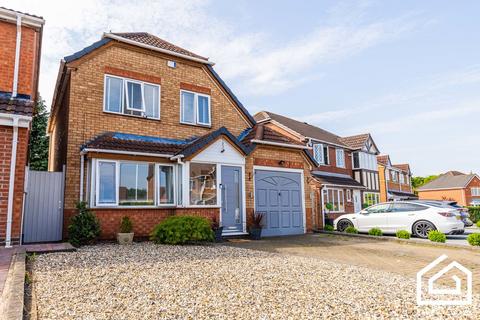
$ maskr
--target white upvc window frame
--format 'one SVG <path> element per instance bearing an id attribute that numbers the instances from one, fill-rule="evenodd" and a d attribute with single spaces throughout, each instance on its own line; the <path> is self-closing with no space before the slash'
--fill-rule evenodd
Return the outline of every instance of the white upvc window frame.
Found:
<path id="1" fill-rule="evenodd" d="M 340 209 L 340 203 L 342 204 L 343 210 L 330 210 L 329 212 L 332 213 L 343 213 L 346 211 L 345 202 L 345 191 L 344 189 L 336 188 L 327 188 L 323 189 L 324 194 L 322 198 L 324 201 L 324 203 L 332 203 L 333 205 L 333 202 L 329 201 L 329 191 L 335 192 L 337 195 L 339 201 L 338 204 L 338 208 Z M 342 197 L 340 197 L 340 194 L 342 194 Z M 321 205 L 324 206 L 324 204 Z"/>
<path id="2" fill-rule="evenodd" d="M 177 204 L 177 174 L 176 165 L 167 163 L 156 163 L 155 166 L 155 184 L 156 190 L 155 195 L 156 193 L 155 205 L 159 207 L 167 207 L 176 206 Z M 172 171 L 173 177 L 172 176 L 173 186 L 173 203 L 160 203 L 160 167 L 172 167 Z"/>
<path id="3" fill-rule="evenodd" d="M 180 123 L 188 125 L 201 126 L 205 126 L 210 127 L 212 122 L 212 115 L 211 117 L 212 111 L 211 100 L 211 96 L 207 94 L 200 93 L 193 91 L 182 89 L 180 91 Z M 194 96 L 194 121 L 192 122 L 187 122 L 183 120 L 183 101 L 182 94 L 183 92 L 193 94 Z M 208 106 L 209 122 L 200 122 L 199 119 L 199 108 L 198 97 L 206 97 L 208 101 Z"/>
<path id="4" fill-rule="evenodd" d="M 92 165 L 92 177 L 95 177 L 95 181 L 92 181 L 90 190 L 91 196 L 91 207 L 96 208 L 100 208 L 105 207 L 123 209 L 145 208 L 168 207 L 176 207 L 178 202 L 177 201 L 177 165 L 168 163 L 159 163 L 148 161 L 120 160 L 117 160 L 98 158 L 94 158 Z M 123 206 L 119 204 L 120 171 L 120 163 L 149 164 L 154 164 L 154 202 L 152 205 L 130 206 Z M 116 203 L 105 203 L 103 204 L 99 203 L 99 170 L 98 170 L 100 162 L 107 162 L 115 164 L 115 177 L 116 199 Z M 159 166 L 169 166 L 173 167 L 173 178 L 174 202 L 167 204 L 159 204 L 159 194 L 160 190 L 159 185 Z M 218 195 L 217 200 L 218 202 Z"/>
<path id="5" fill-rule="evenodd" d="M 325 164 L 324 153 L 324 145 L 320 143 L 313 143 L 313 152 L 314 158 L 317 162 L 319 164 Z"/>
<path id="6" fill-rule="evenodd" d="M 144 89 L 144 83 L 140 81 L 133 80 L 127 79 L 125 78 L 123 84 L 124 82 L 124 89 L 126 100 L 125 98 L 126 104 L 126 109 L 130 111 L 133 111 L 145 113 L 145 108 Z M 140 86 L 141 92 L 142 105 L 142 109 L 138 109 L 130 107 L 130 103 L 128 89 L 128 83 L 137 84 L 141 85 Z"/>
<path id="7" fill-rule="evenodd" d="M 95 200 L 94 207 L 114 207 L 118 206 L 119 202 L 119 184 L 120 180 L 118 174 L 119 176 L 119 166 L 117 160 L 101 159 L 96 159 L 95 164 L 95 191 L 94 189 L 95 196 Z M 99 168 L 101 163 L 111 163 L 115 164 L 115 189 L 116 199 L 115 203 L 100 203 L 100 172 Z"/>
<path id="8" fill-rule="evenodd" d="M 106 73 L 104 75 L 103 112 L 113 114 L 141 118 L 155 120 L 160 120 L 161 116 L 161 85 L 157 84 L 124 77 L 114 75 Z M 121 108 L 120 112 L 111 111 L 107 109 L 106 100 L 107 102 L 107 78 L 109 77 L 123 80 L 122 87 Z M 154 117 L 146 116 L 146 109 L 144 93 L 144 86 L 147 85 L 153 86 L 158 88 L 158 117 Z M 137 109 L 129 107 L 128 91 L 127 82 L 136 83 L 141 84 L 142 106 L 142 110 Z M 141 112 L 142 115 L 127 114 L 124 110 L 130 111 Z"/>
<path id="9" fill-rule="evenodd" d="M 376 192 L 364 192 L 363 195 L 363 203 L 366 204 L 367 202 L 367 198 L 369 195 L 374 197 L 374 203 L 369 205 L 375 205 L 379 203 L 380 203 L 380 193 Z"/>
<path id="10" fill-rule="evenodd" d="M 337 147 L 335 151 L 336 159 L 336 167 L 343 168 L 347 167 L 346 166 L 345 159 L 345 153 L 344 149 L 338 148 Z M 342 159 L 342 163 L 340 164 L 338 160 L 339 158 L 339 153 L 341 153 L 342 154 L 341 159 Z"/>
<path id="11" fill-rule="evenodd" d="M 194 208 L 217 208 L 221 206 L 221 194 L 220 190 L 221 178 L 221 168 L 222 164 L 213 162 L 203 161 L 189 161 L 186 167 L 187 179 L 184 179 L 184 183 L 185 185 L 184 189 L 186 192 L 186 199 L 187 203 L 183 203 L 185 207 Z M 216 184 L 215 182 L 216 190 L 216 204 L 202 205 L 191 205 L 191 192 L 190 188 L 191 170 L 191 164 L 207 164 L 216 166 Z"/>
<path id="12" fill-rule="evenodd" d="M 480 187 L 471 187 L 471 196 L 480 196 Z"/>

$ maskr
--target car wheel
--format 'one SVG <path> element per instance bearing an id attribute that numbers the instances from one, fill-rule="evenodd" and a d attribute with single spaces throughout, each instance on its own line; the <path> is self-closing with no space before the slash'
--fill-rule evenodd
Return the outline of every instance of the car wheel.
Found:
<path id="1" fill-rule="evenodd" d="M 428 237 L 428 233 L 433 230 L 436 230 L 435 226 L 430 222 L 428 221 L 417 221 L 413 226 L 413 227 L 412 233 L 416 236 L 424 239 Z"/>
<path id="2" fill-rule="evenodd" d="M 348 227 L 352 226 L 353 228 L 353 223 L 347 219 L 341 219 L 337 224 L 337 231 L 341 232 L 345 231 Z"/>

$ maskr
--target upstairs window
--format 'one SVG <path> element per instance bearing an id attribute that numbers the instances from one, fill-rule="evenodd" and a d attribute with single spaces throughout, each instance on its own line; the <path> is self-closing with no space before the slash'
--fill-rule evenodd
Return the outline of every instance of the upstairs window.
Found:
<path id="1" fill-rule="evenodd" d="M 181 91 L 181 97 L 180 101 L 181 109 L 181 123 L 197 125 L 202 125 L 211 126 L 211 121 L 210 95 L 208 95 L 182 90 Z"/>
<path id="2" fill-rule="evenodd" d="M 471 190 L 471 195 L 474 196 L 480 196 L 480 187 L 472 187 Z"/>
<path id="3" fill-rule="evenodd" d="M 336 149 L 336 166 L 341 168 L 345 168 L 345 159 L 344 150 L 342 149 Z"/>
<path id="4" fill-rule="evenodd" d="M 328 146 L 321 144 L 316 143 L 314 144 L 313 145 L 313 150 L 314 158 L 319 164 L 328 165 L 329 163 L 328 150 Z"/>
<path id="5" fill-rule="evenodd" d="M 105 75 L 104 105 L 104 111 L 108 112 L 156 119 L 160 119 L 160 86 L 158 85 L 134 80 L 109 75 Z"/>

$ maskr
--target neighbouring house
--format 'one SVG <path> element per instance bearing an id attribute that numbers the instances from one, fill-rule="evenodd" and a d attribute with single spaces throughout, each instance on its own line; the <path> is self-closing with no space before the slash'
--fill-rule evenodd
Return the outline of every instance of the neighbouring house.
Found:
<path id="1" fill-rule="evenodd" d="M 367 207 L 376 204 L 380 202 L 380 187 L 377 160 L 377 156 L 380 152 L 370 134 L 362 134 L 348 137 L 342 137 L 340 140 L 352 150 L 352 162 L 353 178 L 367 188 L 362 191 L 362 206 Z"/>
<path id="2" fill-rule="evenodd" d="M 318 164 L 312 171 L 313 180 L 311 184 L 316 192 L 312 199 L 318 199 L 313 203 L 318 204 L 320 214 L 316 216 L 316 221 L 317 226 L 322 226 L 324 219 L 332 220 L 343 214 L 356 212 L 361 210 L 362 206 L 362 191 L 367 188 L 360 182 L 353 179 L 352 156 L 352 151 L 358 152 L 359 149 L 352 149 L 345 143 L 341 137 L 315 126 L 267 111 L 262 111 L 255 115 L 256 122 L 263 124 L 269 128 L 301 143 L 308 148 L 308 151 Z M 369 152 L 375 152 L 371 148 Z"/>
<path id="3" fill-rule="evenodd" d="M 18 243 L 21 238 L 25 172 L 28 158 L 28 146 L 29 130 L 35 104 L 37 100 L 42 33 L 44 22 L 43 18 L 36 16 L 0 7 L 0 151 L 0 202 L 0 242 L 9 247 L 14 243 Z"/>
<path id="4" fill-rule="evenodd" d="M 389 155 L 379 155 L 377 158 L 379 177 L 380 187 L 380 200 L 383 202 L 387 201 L 406 200 L 419 199 L 412 191 L 411 180 L 412 175 L 409 164 L 392 164 Z"/>
<path id="5" fill-rule="evenodd" d="M 456 201 L 459 205 L 466 206 L 480 206 L 480 177 L 475 173 L 466 174 L 456 171 L 449 171 L 441 175 L 437 178 L 422 186 L 417 189 L 419 199 L 440 200 L 449 200 Z"/>
<path id="6" fill-rule="evenodd" d="M 54 94 L 48 130 L 51 139 L 49 157 L 49 171 L 61 171 L 65 165 L 64 233 L 78 201 L 86 201 L 100 220 L 103 239 L 115 238 L 122 216 L 130 216 L 136 236 L 147 237 L 155 225 L 171 215 L 193 215 L 219 219 L 225 235 L 245 234 L 248 230 L 248 219 L 255 210 L 264 214 L 264 235 L 268 236 L 304 233 L 312 229 L 313 219 L 312 206 L 311 171 L 316 165 L 306 146 L 286 134 L 282 134 L 261 123 L 257 123 L 213 68 L 213 63 L 206 58 L 179 47 L 150 34 L 140 32 L 136 33 L 105 33 L 101 40 L 62 60 Z"/>

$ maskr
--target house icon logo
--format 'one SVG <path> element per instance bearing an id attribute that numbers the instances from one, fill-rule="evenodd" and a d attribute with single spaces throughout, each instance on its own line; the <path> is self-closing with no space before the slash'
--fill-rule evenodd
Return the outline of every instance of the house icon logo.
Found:
<path id="1" fill-rule="evenodd" d="M 439 265 L 449 257 L 446 255 L 442 255 L 417 273 L 417 305 L 467 305 L 472 304 L 472 272 L 457 262 L 454 261 L 444 267 L 433 275 L 429 275 L 441 266 Z M 444 285 L 440 287 L 434 283 L 441 280 L 453 280 L 453 287 Z M 456 273 L 448 279 L 448 273 Z M 462 278 L 467 281 L 462 281 Z"/>

